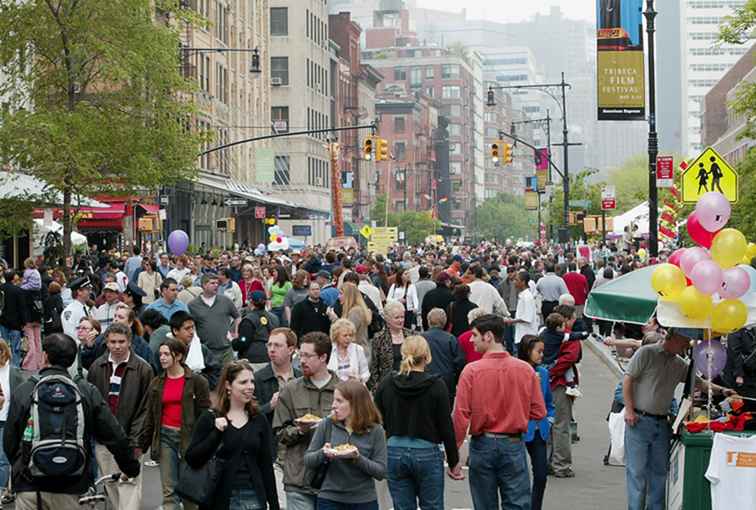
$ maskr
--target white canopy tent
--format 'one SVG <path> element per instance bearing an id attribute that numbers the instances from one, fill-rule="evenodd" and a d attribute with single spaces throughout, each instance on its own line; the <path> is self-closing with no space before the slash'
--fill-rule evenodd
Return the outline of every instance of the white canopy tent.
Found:
<path id="1" fill-rule="evenodd" d="M 638 230 L 641 235 L 649 234 L 649 211 L 648 202 L 644 202 L 618 216 L 615 216 L 613 220 L 613 232 L 621 235 L 624 231 L 625 227 L 635 224 L 638 226 Z"/>
<path id="2" fill-rule="evenodd" d="M 52 186 L 45 182 L 31 175 L 18 172 L 0 171 L 0 199 L 6 199 L 15 198 L 33 201 L 39 203 L 39 207 L 50 206 L 59 206 L 63 204 L 63 194 Z M 78 195 L 72 198 L 72 205 L 78 207 L 79 205 L 83 206 L 101 208 L 107 208 L 108 205 L 93 199 Z"/>
<path id="3" fill-rule="evenodd" d="M 45 224 L 45 220 L 41 219 L 34 219 L 32 242 L 32 253 L 34 256 L 43 254 L 45 246 L 44 245 L 45 236 L 51 231 L 63 236 L 63 225 L 55 221 Z M 87 245 L 87 237 L 77 232 L 70 232 L 72 246 Z"/>

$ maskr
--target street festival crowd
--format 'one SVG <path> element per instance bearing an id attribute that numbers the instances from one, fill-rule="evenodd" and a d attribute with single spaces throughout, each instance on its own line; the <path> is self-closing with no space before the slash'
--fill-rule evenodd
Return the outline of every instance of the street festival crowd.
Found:
<path id="1" fill-rule="evenodd" d="M 3 434 L 0 473 L 4 504 L 13 501 L 18 509 L 74 509 L 98 476 L 119 473 L 103 485 L 113 508 L 134 510 L 141 506 L 141 464 L 159 465 L 164 509 L 278 509 L 281 481 L 287 509 L 444 509 L 444 478 L 468 479 L 474 509 L 542 509 L 548 477 L 573 478 L 572 443 L 579 440 L 573 407 L 580 395 L 580 365 L 585 341 L 602 341 L 631 359 L 625 380 L 628 509 L 662 509 L 670 440 L 667 414 L 675 388 L 684 378 L 688 362 L 682 355 L 690 341 L 684 330 L 663 330 L 653 319 L 644 326 L 593 321 L 582 314 L 589 291 L 654 261 L 633 241 L 590 246 L 500 243 L 394 246 L 386 256 L 358 250 L 328 250 L 318 245 L 298 253 L 218 249 L 201 255 L 91 249 L 54 265 L 28 258 L 20 269 L 4 265 L 0 290 L 0 426 Z M 756 396 L 756 368 L 728 366 L 716 391 Z M 753 331 L 742 331 L 740 349 L 756 350 Z"/>

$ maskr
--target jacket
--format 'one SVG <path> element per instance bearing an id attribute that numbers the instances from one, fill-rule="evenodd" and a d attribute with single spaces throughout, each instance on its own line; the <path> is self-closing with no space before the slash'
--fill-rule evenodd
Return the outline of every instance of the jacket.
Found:
<path id="1" fill-rule="evenodd" d="M 308 332 L 318 331 L 329 334 L 331 322 L 326 313 L 327 306 L 325 302 L 321 299 L 314 303 L 308 297 L 295 305 L 291 312 L 291 317 L 290 326 L 300 340 Z"/>
<path id="2" fill-rule="evenodd" d="M 453 467 L 460 461 L 453 428 L 449 395 L 446 386 L 438 376 L 423 372 L 411 372 L 407 375 L 396 373 L 382 380 L 375 394 L 375 402 L 383 418 L 387 437 L 396 436 L 403 436 L 422 439 L 435 444 L 444 443 L 448 464 Z"/>
<path id="3" fill-rule="evenodd" d="M 270 332 L 279 326 L 278 318 L 273 314 L 263 309 L 255 309 L 244 315 L 238 326 L 238 337 L 232 341 L 232 349 L 238 352 L 239 359 L 245 358 L 252 363 L 264 363 L 270 361 L 267 352 L 267 342 Z"/>
<path id="4" fill-rule="evenodd" d="M 209 390 L 207 381 L 203 376 L 193 373 L 188 367 L 184 367 L 185 375 L 185 381 L 182 399 L 182 422 L 180 434 L 180 449 L 182 456 L 190 443 L 195 423 L 201 414 L 210 407 Z M 166 373 L 153 378 L 148 389 L 144 404 L 145 408 L 144 424 L 140 436 L 139 444 L 145 452 L 149 447 L 152 460 L 158 461 L 160 450 L 160 436 L 162 416 L 162 399 Z"/>
<path id="5" fill-rule="evenodd" d="M 140 471 L 140 463 L 134 456 L 127 436 L 97 389 L 90 383 L 80 378 L 76 382 L 81 394 L 85 421 L 84 434 L 85 449 L 88 454 L 86 460 L 87 464 L 81 476 L 73 481 L 69 478 L 34 481 L 28 475 L 30 443 L 23 440 L 24 432 L 27 427 L 30 414 L 32 397 L 36 383 L 43 377 L 50 375 L 61 375 L 69 377 L 67 368 L 53 366 L 41 370 L 38 376 L 21 384 L 12 392 L 9 412 L 3 435 L 3 449 L 12 466 L 13 487 L 16 492 L 30 492 L 41 491 L 53 493 L 82 494 L 90 487 L 93 482 L 91 465 L 94 459 L 89 453 L 93 451 L 92 437 L 100 444 L 106 446 L 113 455 L 120 470 L 129 477 L 136 477 Z M 10 381 L 14 380 L 12 371 Z"/>
<path id="6" fill-rule="evenodd" d="M 386 327 L 373 338 L 372 345 L 372 349 L 369 364 L 370 379 L 368 379 L 367 388 L 374 392 L 381 380 L 394 370 L 394 355 L 393 353 L 392 338 L 388 328 Z M 405 339 L 415 333 L 411 330 L 404 328 L 403 332 Z"/>
<path id="7" fill-rule="evenodd" d="M 447 312 L 450 303 L 454 300 L 451 290 L 446 285 L 441 285 L 427 292 L 424 297 L 422 303 L 422 314 L 423 328 L 428 330 L 427 315 L 433 308 L 439 308 Z"/>
<path id="8" fill-rule="evenodd" d="M 199 507 L 203 510 L 228 510 L 229 500 L 237 468 L 245 461 L 250 475 L 250 483 L 264 508 L 279 509 L 279 505 L 273 468 L 273 452 L 271 448 L 271 430 L 267 420 L 259 413 L 251 417 L 243 429 L 243 440 L 239 440 L 239 434 L 235 434 L 236 430 L 229 430 L 230 425 L 222 432 L 215 427 L 216 413 L 207 411 L 201 415 L 194 428 L 190 445 L 186 450 L 185 459 L 192 468 L 198 469 L 207 463 L 217 451 L 217 457 L 223 460 L 222 470 L 212 506 Z M 233 433 L 234 440 L 230 440 Z"/>
<path id="9" fill-rule="evenodd" d="M 723 378 L 729 387 L 737 388 L 735 381 L 738 376 L 744 378 L 744 386 L 749 387 L 756 387 L 756 330 L 753 328 L 744 328 L 728 336 L 727 341 L 727 360 L 725 368 L 723 372 Z"/>
<path id="10" fill-rule="evenodd" d="M 531 442 L 534 437 L 537 430 L 544 441 L 548 441 L 552 424 L 555 414 L 555 408 L 549 382 L 549 372 L 544 366 L 537 366 L 535 370 L 539 378 L 547 412 L 547 416 L 539 420 L 529 420 L 528 429 L 523 439 L 526 442 Z"/>
<path id="11" fill-rule="evenodd" d="M 582 346 L 580 340 L 569 340 L 562 343 L 555 364 L 549 370 L 550 384 L 552 391 L 559 386 L 574 386 L 579 384 L 579 374 L 576 366 L 582 358 Z M 568 371 L 571 371 L 573 375 L 572 381 L 568 381 L 567 376 Z"/>
<path id="12" fill-rule="evenodd" d="M 61 320 L 61 315 L 65 307 L 63 302 L 61 293 L 57 293 L 53 294 L 48 294 L 44 304 L 44 331 L 45 335 L 64 332 Z"/>
<path id="13" fill-rule="evenodd" d="M 255 386 L 255 398 L 260 408 L 260 412 L 267 417 L 272 427 L 273 419 L 273 410 L 270 404 L 274 394 L 280 391 L 279 383 L 270 363 L 254 372 Z M 293 376 L 293 380 L 302 376 L 301 370 L 292 365 Z"/>
<path id="14" fill-rule="evenodd" d="M 569 333 L 562 331 L 545 329 L 539 334 L 539 338 L 543 340 L 544 344 L 544 352 L 543 365 L 548 368 L 552 366 L 556 361 L 560 351 L 561 346 L 565 338 L 572 340 L 581 340 L 588 337 L 588 332 L 577 332 Z"/>
<path id="15" fill-rule="evenodd" d="M 88 347 L 82 344 L 80 350 L 81 366 L 88 371 L 93 363 L 104 354 L 108 353 L 104 333 L 98 336 L 92 346 Z M 132 338 L 132 351 L 149 365 L 153 371 L 153 375 L 160 370 L 159 358 L 154 356 L 149 344 L 140 336 L 134 335 Z"/>
<path id="16" fill-rule="evenodd" d="M 275 409 L 273 423 L 273 430 L 281 444 L 286 447 L 283 469 L 285 490 L 293 490 L 310 494 L 317 492 L 305 484 L 305 476 L 304 456 L 313 434 L 312 430 L 302 433 L 294 423 L 295 419 L 309 413 L 323 418 L 330 414 L 335 388 L 340 379 L 330 371 L 331 379 L 323 388 L 318 388 L 308 377 L 302 377 L 289 382 L 279 393 L 279 402 Z"/>
<path id="17" fill-rule="evenodd" d="M 426 367 L 427 373 L 439 375 L 446 385 L 451 399 L 455 393 L 458 377 L 465 365 L 465 354 L 461 349 L 459 343 L 455 337 L 449 333 L 437 328 L 431 328 L 422 334 L 428 343 L 431 351 L 432 359 L 431 363 Z"/>
<path id="18" fill-rule="evenodd" d="M 377 496 L 374 480 L 384 480 L 387 469 L 387 452 L 385 431 L 380 424 L 375 424 L 363 433 L 348 432 L 343 423 L 329 418 L 322 421 L 317 427 L 304 459 L 305 464 L 309 470 L 315 470 L 327 461 L 322 448 L 327 441 L 334 446 L 350 444 L 358 448 L 359 454 L 356 460 L 336 459 L 332 460 L 318 495 L 321 498 L 343 504 L 347 507 L 377 501 Z M 330 438 L 326 437 L 326 428 L 327 420 L 331 420 Z"/>
<path id="19" fill-rule="evenodd" d="M 3 294 L 4 304 L 0 317 L 0 324 L 8 329 L 16 331 L 21 331 L 26 323 L 31 320 L 27 303 L 27 297 L 24 290 L 10 283 L 6 282 L 0 286 L 0 294 Z"/>
<path id="20" fill-rule="evenodd" d="M 132 351 L 126 364 L 125 371 L 122 377 L 116 418 L 128 436 L 132 447 L 139 447 L 139 435 L 143 426 L 145 411 L 143 403 L 153 376 L 152 368 Z M 103 398 L 107 401 L 111 384 L 110 379 L 113 372 L 112 364 L 109 360 L 109 353 L 106 352 L 95 361 L 88 369 L 87 380 L 99 390 Z"/>

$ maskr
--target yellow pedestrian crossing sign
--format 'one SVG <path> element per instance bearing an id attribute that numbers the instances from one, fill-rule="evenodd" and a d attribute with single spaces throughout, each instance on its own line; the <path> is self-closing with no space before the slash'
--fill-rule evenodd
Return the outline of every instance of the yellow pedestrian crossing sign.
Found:
<path id="1" fill-rule="evenodd" d="M 373 232 L 373 228 L 368 225 L 364 225 L 360 230 L 360 234 L 366 239 L 370 239 L 371 236 Z"/>
<path id="2" fill-rule="evenodd" d="M 738 175 L 722 156 L 717 153 L 713 148 L 709 147 L 688 166 L 682 176 L 682 200 L 686 203 L 696 203 L 701 196 L 707 192 L 714 191 L 722 193 L 730 202 L 735 203 L 738 199 Z"/>

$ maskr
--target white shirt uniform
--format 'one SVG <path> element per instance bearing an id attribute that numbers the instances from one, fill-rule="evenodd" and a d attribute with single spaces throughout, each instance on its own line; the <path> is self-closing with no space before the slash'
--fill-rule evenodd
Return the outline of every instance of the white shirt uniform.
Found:
<path id="1" fill-rule="evenodd" d="M 81 319 L 82 318 L 90 315 L 90 309 L 77 300 L 73 300 L 68 306 L 66 306 L 61 314 L 61 320 L 64 333 L 68 335 L 76 341 L 78 347 L 79 342 L 77 334 L 77 328 Z"/>
<path id="2" fill-rule="evenodd" d="M 527 288 L 518 294 L 518 302 L 515 317 L 515 319 L 525 321 L 524 323 L 515 323 L 514 341 L 518 345 L 523 336 L 529 334 L 538 336 L 538 314 L 534 298 L 531 290 Z"/>

